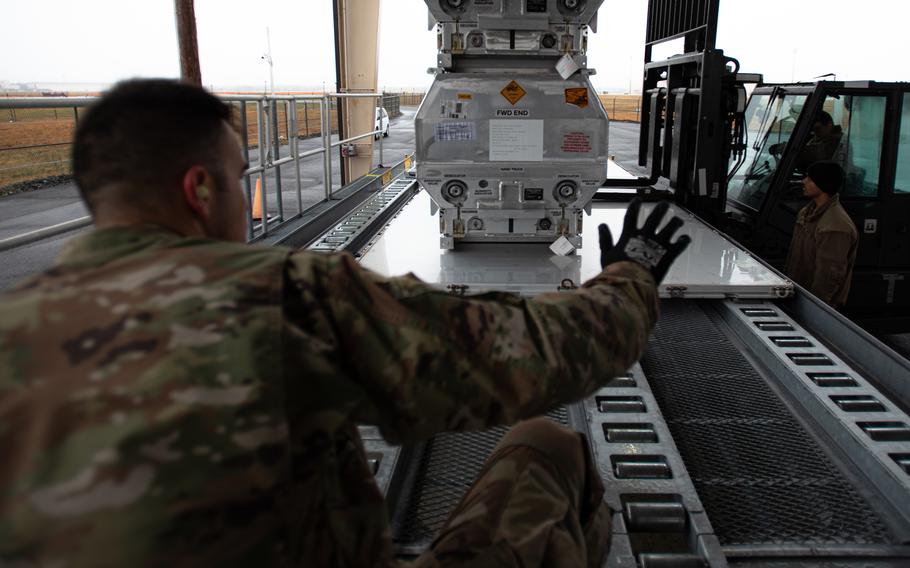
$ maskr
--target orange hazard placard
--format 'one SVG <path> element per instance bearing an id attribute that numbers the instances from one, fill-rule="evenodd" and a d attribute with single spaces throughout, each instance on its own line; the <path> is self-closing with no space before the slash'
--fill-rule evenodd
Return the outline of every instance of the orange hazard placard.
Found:
<path id="1" fill-rule="evenodd" d="M 501 91 L 502 96 L 514 106 L 527 92 L 515 81 L 513 80 Z"/>
<path id="2" fill-rule="evenodd" d="M 565 102 L 568 104 L 574 105 L 580 108 L 585 108 L 589 105 L 588 94 L 588 88 L 569 88 L 565 90 Z"/>

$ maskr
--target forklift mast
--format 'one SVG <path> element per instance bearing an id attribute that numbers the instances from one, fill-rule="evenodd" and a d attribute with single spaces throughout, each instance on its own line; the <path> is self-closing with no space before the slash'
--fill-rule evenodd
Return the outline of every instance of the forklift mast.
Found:
<path id="1" fill-rule="evenodd" d="M 739 62 L 715 48 L 719 0 L 681 0 L 674 2 L 650 0 L 648 13 L 642 94 L 639 165 L 647 168 L 652 184 L 672 190 L 676 201 L 712 223 L 720 223 L 725 209 L 728 165 L 732 159 L 739 159 L 745 150 L 742 116 L 746 106 L 745 84 L 760 82 L 761 76 L 739 73 Z M 651 55 L 658 44 L 683 39 L 684 53 L 654 62 Z"/>

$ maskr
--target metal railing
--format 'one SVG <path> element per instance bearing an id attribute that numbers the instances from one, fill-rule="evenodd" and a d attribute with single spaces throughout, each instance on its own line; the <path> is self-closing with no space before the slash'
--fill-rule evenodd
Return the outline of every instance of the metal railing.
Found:
<path id="1" fill-rule="evenodd" d="M 250 102 L 257 105 L 258 164 L 249 168 L 244 174 L 247 194 L 251 206 L 248 210 L 249 238 L 267 235 L 273 222 L 280 224 L 291 219 L 285 219 L 282 191 L 281 166 L 288 164 L 294 164 L 298 207 L 294 219 L 304 212 L 299 161 L 319 155 L 323 157 L 323 179 L 324 201 L 331 200 L 334 192 L 332 150 L 375 135 L 375 129 L 332 143 L 332 107 L 337 108 L 338 99 L 375 98 L 383 97 L 378 93 L 331 93 L 311 96 L 232 97 L 226 101 L 239 102 L 243 132 L 248 132 L 246 106 Z M 319 101 L 320 130 L 322 146 L 302 152 L 299 148 L 300 139 L 297 124 L 297 103 L 301 101 Z M 268 219 L 268 190 L 266 173 L 270 168 L 275 170 L 277 218 L 273 220 Z M 279 113 L 279 104 L 285 105 L 285 112 L 287 139 L 290 146 L 290 156 L 280 158 Z M 257 208 L 254 200 L 259 197 L 259 209 L 262 214 L 259 225 L 254 225 L 253 211 Z M 383 138 L 379 135 L 379 165 L 383 163 L 384 155 Z M 253 194 L 251 179 L 255 174 L 261 190 Z M 244 148 L 249 163 L 249 142 Z M 272 136 L 267 135 L 270 126 Z"/>
<path id="2" fill-rule="evenodd" d="M 336 114 L 339 100 L 364 98 L 385 100 L 382 93 L 326 93 L 309 95 L 223 95 L 218 98 L 234 107 L 233 118 L 243 140 L 244 155 L 250 165 L 244 173 L 244 187 L 250 206 L 247 211 L 248 235 L 250 239 L 264 236 L 286 222 L 299 218 L 309 207 L 332 199 L 335 192 L 333 180 L 333 150 L 378 134 L 375 129 L 340 140 L 333 141 L 333 132 L 337 132 Z M 79 110 L 96 101 L 96 97 L 25 97 L 19 98 L 0 98 L 0 110 L 12 113 L 26 109 L 43 109 L 54 112 L 56 118 L 60 109 L 72 109 L 72 123 L 78 122 Z M 321 155 L 323 175 L 321 199 L 312 200 L 305 208 L 304 181 L 301 175 L 301 162 Z M 282 168 L 292 168 L 297 207 L 286 207 Z M 34 148 L 70 145 L 67 141 L 34 145 L 22 144 L 1 150 L 17 150 L 26 146 Z M 382 133 L 378 137 L 379 153 L 377 166 L 382 167 L 385 159 Z M 321 139 L 318 147 L 301 149 L 301 143 L 315 137 Z M 318 129 L 311 127 L 311 111 L 318 115 Z M 397 104 L 389 116 L 399 114 Z M 271 212 L 269 208 L 272 198 L 275 206 Z M 339 156 L 339 167 L 344 167 Z M 311 193 L 313 186 L 306 188 Z"/>

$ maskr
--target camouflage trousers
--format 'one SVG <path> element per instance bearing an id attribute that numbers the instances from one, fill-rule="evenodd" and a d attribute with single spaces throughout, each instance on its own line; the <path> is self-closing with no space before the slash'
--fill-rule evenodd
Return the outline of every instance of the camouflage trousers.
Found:
<path id="1" fill-rule="evenodd" d="M 488 459 L 474 484 L 454 511 L 430 548 L 414 562 L 413 568 L 473 567 L 600 566 L 608 553 L 610 538 L 610 509 L 603 500 L 604 489 L 583 436 L 547 420 L 540 418 L 517 424 L 502 440 Z"/>

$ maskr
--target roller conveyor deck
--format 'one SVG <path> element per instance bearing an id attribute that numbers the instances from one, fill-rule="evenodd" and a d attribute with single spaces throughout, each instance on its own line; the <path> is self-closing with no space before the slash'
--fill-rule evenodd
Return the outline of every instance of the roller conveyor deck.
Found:
<path id="1" fill-rule="evenodd" d="M 826 309 L 808 300 L 783 277 L 684 211 L 680 209 L 694 244 L 669 275 L 662 290 L 662 314 L 642 362 L 586 400 L 552 412 L 550 417 L 587 434 L 609 493 L 606 498 L 614 511 L 614 534 L 608 566 L 905 566 L 910 565 L 910 420 L 906 413 L 908 368 L 884 348 Z M 428 198 L 407 178 L 396 181 L 344 221 L 344 239 L 317 240 L 311 249 L 352 251 L 366 267 L 391 276 L 411 272 L 431 283 L 464 294 L 499 288 L 529 295 L 581 283 L 597 271 L 596 223 L 607 222 L 618 235 L 625 206 L 596 203 L 582 233 L 587 245 L 572 257 L 554 257 L 542 244 L 469 245 L 453 251 L 438 250 Z M 389 498 L 397 546 L 404 557 L 418 553 L 429 544 L 506 428 L 477 433 L 445 434 L 410 449 L 386 445 L 374 428 L 364 427 L 361 433 L 375 465 L 378 482 Z M 889 361 L 888 365 L 866 364 L 856 353 Z"/>

